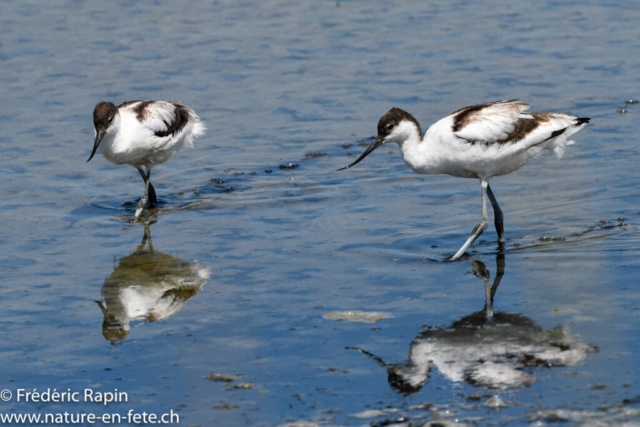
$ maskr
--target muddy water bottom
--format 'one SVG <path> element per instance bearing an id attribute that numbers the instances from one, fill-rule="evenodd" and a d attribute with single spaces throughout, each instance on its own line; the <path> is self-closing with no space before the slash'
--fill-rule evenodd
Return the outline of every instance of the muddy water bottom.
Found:
<path id="1" fill-rule="evenodd" d="M 539 211 L 556 215 L 554 199 L 521 211 L 506 206 L 527 206 L 528 195 L 510 191 L 530 178 L 525 171 L 521 180 L 499 182 L 508 224 L 506 249 L 499 252 L 492 227 L 460 262 L 447 262 L 478 218 L 471 213 L 453 217 L 448 211 L 469 207 L 478 196 L 475 183 L 440 177 L 417 177 L 390 162 L 391 178 L 381 179 L 365 169 L 353 178 L 326 172 L 348 161 L 348 154 L 339 145 L 320 158 L 300 163 L 299 168 L 250 173 L 271 168 L 272 162 L 220 171 L 200 170 L 193 182 L 167 178 L 159 167 L 157 191 L 161 202 L 135 221 L 132 217 L 140 184 L 132 178 L 119 192 L 87 198 L 60 218 L 46 219 L 61 230 L 42 240 L 34 231 L 21 236 L 8 278 L 15 288 L 2 294 L 9 303 L 4 344 L 6 359 L 25 368 L 7 373 L 8 384 L 37 388 L 125 390 L 132 404 L 111 403 L 109 411 L 133 410 L 162 413 L 171 408 L 191 425 L 314 425 L 388 426 L 564 423 L 613 425 L 639 421 L 635 349 L 640 302 L 636 287 L 639 215 L 631 201 L 615 190 L 608 193 L 608 211 L 550 223 L 540 218 Z M 79 410 L 96 411 L 95 405 L 49 405 L 44 411 Z M 25 412 L 30 406 L 13 402 L 13 412 Z M 31 263 L 33 251 L 42 251 L 42 260 Z M 71 271 L 61 258 L 74 259 Z"/>
<path id="2" fill-rule="evenodd" d="M 139 222 L 132 219 L 135 200 L 106 196 L 87 201 L 69 216 L 87 215 L 56 242 L 64 248 L 88 238 L 94 245 L 77 276 L 91 275 L 97 283 L 75 288 L 71 304 L 38 315 L 48 319 L 27 359 L 28 370 L 10 380 L 74 388 L 82 384 L 104 390 L 127 390 L 136 410 L 159 411 L 159 407 L 173 408 L 191 423 L 206 425 L 211 418 L 222 424 L 415 426 L 429 423 L 451 425 L 520 424 L 565 422 L 579 424 L 638 421 L 637 385 L 632 351 L 639 303 L 635 282 L 638 252 L 631 243 L 637 237 L 639 215 L 621 203 L 600 220 L 590 218 L 551 228 L 529 219 L 513 221 L 505 251 L 499 252 L 491 228 L 463 260 L 453 263 L 446 260 L 466 237 L 465 225 L 456 218 L 447 219 L 446 207 L 439 204 L 441 194 L 433 190 L 417 206 L 428 206 L 432 213 L 395 224 L 384 219 L 395 211 L 392 203 L 377 204 L 380 190 L 388 185 L 400 187 L 410 194 L 424 183 L 399 171 L 396 179 L 372 181 L 350 193 L 350 203 L 340 200 L 351 182 L 339 182 L 318 163 L 308 163 L 293 171 L 251 175 L 217 174 L 213 188 L 203 172 L 199 185 L 160 195 L 161 203 L 144 214 Z M 46 290 L 64 288 L 67 275 L 42 273 L 51 283 L 34 296 L 30 290 L 21 300 L 47 306 Z M 14 323 L 14 332 L 28 337 L 31 325 Z M 340 164 L 344 157 L 337 149 L 324 162 Z M 214 186 L 231 181 L 242 191 L 230 192 Z M 371 198 L 377 203 L 353 209 L 361 197 Z M 464 197 L 478 196 L 472 184 Z M 57 347 L 46 346 L 44 339 L 56 339 Z M 444 186 L 457 183 L 436 177 Z M 404 192 L 395 199 L 404 204 Z"/>

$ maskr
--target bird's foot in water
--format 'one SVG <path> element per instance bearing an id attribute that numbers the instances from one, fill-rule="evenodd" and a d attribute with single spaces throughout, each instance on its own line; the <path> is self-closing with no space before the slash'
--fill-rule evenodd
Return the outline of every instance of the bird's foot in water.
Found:
<path id="1" fill-rule="evenodd" d="M 138 219 L 141 214 L 146 207 L 149 202 L 148 198 L 146 197 L 142 197 L 138 203 L 134 217 L 136 219 Z"/>
<path id="2" fill-rule="evenodd" d="M 498 250 L 501 252 L 505 250 L 505 245 L 506 241 L 504 237 L 498 239 Z"/>

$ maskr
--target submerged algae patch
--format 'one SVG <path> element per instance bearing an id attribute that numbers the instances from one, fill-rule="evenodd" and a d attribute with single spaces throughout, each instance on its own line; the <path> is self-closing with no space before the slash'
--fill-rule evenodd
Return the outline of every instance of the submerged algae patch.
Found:
<path id="1" fill-rule="evenodd" d="M 335 311 L 328 313 L 323 316 L 324 319 L 332 320 L 345 321 L 368 323 L 373 323 L 393 317 L 390 313 L 382 312 L 368 312 L 356 310 L 354 311 L 345 311 L 339 312 Z"/>

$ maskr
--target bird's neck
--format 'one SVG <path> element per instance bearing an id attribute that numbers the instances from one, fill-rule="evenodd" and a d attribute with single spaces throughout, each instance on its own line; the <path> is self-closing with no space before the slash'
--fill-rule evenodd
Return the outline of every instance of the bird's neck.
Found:
<path id="1" fill-rule="evenodd" d="M 430 172 L 430 159 L 434 153 L 431 153 L 430 147 L 433 145 L 428 143 L 425 137 L 424 140 L 416 128 L 416 130 L 410 133 L 403 141 L 399 143 L 400 150 L 402 154 L 404 162 L 413 170 L 420 173 L 437 173 L 435 172 Z"/>

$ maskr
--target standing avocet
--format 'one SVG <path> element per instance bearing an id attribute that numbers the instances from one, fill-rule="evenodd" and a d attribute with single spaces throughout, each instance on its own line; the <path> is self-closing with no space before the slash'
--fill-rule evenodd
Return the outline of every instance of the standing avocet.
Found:
<path id="1" fill-rule="evenodd" d="M 502 212 L 488 183 L 492 177 L 508 174 L 519 169 L 545 149 L 552 151 L 561 159 L 567 145 L 575 143 L 568 138 L 589 123 L 590 118 L 578 118 L 564 114 L 552 113 L 524 113 L 531 106 L 517 100 L 506 100 L 465 107 L 440 120 L 429 128 L 423 138 L 418 121 L 410 114 L 400 108 L 393 108 L 378 121 L 378 136 L 362 155 L 350 165 L 339 170 L 353 167 L 382 144 L 393 142 L 398 144 L 405 163 L 415 172 L 423 174 L 444 174 L 464 178 L 476 178 L 480 180 L 482 196 L 482 215 L 480 223 L 474 228 L 470 237 L 450 260 L 457 260 L 483 232 L 488 227 L 486 199 L 488 195 L 494 210 L 495 224 L 501 248 L 505 243 Z"/>
<path id="2" fill-rule="evenodd" d="M 164 163 L 172 157 L 182 148 L 187 147 L 192 148 L 194 139 L 205 134 L 206 128 L 193 110 L 176 102 L 158 101 L 130 101 L 117 106 L 109 102 L 101 102 L 94 108 L 93 117 L 96 134 L 93 150 L 87 162 L 91 160 L 98 148 L 107 160 L 113 163 L 131 165 L 137 169 L 145 182 L 145 191 L 137 206 L 135 218 L 138 218 L 148 203 L 156 203 L 155 190 L 150 182 L 150 171 L 156 165 Z M 146 166 L 146 174 L 141 168 Z"/>

